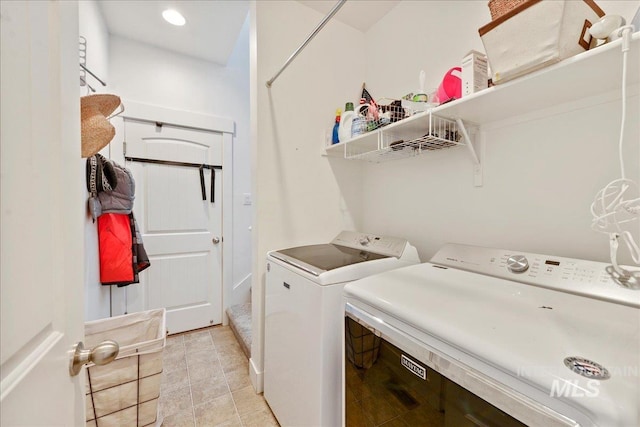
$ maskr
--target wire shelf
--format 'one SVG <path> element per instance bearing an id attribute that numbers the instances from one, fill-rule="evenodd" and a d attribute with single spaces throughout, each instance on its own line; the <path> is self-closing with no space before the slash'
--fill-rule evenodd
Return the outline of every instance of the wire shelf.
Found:
<path id="1" fill-rule="evenodd" d="M 424 112 L 399 122 L 394 126 L 390 126 L 372 134 L 358 137 L 346 142 L 344 146 L 344 155 L 346 159 L 380 162 L 414 156 L 418 155 L 425 151 L 439 150 L 465 144 L 461 141 L 462 135 L 455 120 L 435 116 L 428 112 Z"/>

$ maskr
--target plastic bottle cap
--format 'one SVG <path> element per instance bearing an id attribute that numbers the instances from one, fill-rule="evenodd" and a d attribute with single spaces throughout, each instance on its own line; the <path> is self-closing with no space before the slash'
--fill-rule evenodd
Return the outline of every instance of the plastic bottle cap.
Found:
<path id="1" fill-rule="evenodd" d="M 339 108 L 336 110 L 336 116 L 342 115 L 341 114 L 342 110 Z"/>
<path id="2" fill-rule="evenodd" d="M 345 106 L 345 111 L 354 111 L 354 106 L 352 102 L 347 102 Z"/>

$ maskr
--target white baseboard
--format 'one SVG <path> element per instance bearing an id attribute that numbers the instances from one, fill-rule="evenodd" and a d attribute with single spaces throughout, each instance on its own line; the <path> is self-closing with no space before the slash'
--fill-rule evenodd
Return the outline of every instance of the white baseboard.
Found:
<path id="1" fill-rule="evenodd" d="M 254 364 L 253 359 L 249 359 L 250 371 L 250 377 L 251 381 L 256 393 L 262 393 L 264 390 L 264 372 L 258 372 Z"/>

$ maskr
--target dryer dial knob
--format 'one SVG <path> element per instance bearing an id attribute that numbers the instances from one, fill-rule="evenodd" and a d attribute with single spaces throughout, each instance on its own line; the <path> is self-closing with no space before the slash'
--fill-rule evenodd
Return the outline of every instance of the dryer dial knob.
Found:
<path id="1" fill-rule="evenodd" d="M 360 237 L 359 243 L 364 246 L 368 246 L 371 240 L 370 237 L 366 236 L 361 238 Z"/>
<path id="2" fill-rule="evenodd" d="M 515 273 L 522 273 L 528 270 L 529 264 L 527 258 L 523 255 L 512 255 L 507 260 L 507 268 L 510 272 Z"/>

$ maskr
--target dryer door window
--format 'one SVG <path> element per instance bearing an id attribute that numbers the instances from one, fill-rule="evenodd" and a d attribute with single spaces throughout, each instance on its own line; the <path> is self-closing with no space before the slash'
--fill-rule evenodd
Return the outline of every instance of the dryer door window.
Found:
<path id="1" fill-rule="evenodd" d="M 524 424 L 420 362 L 414 357 L 376 335 L 349 317 L 345 317 L 345 382 L 346 426 L 434 426 L 457 427 L 494 426 L 509 427 L 524 427 Z"/>

